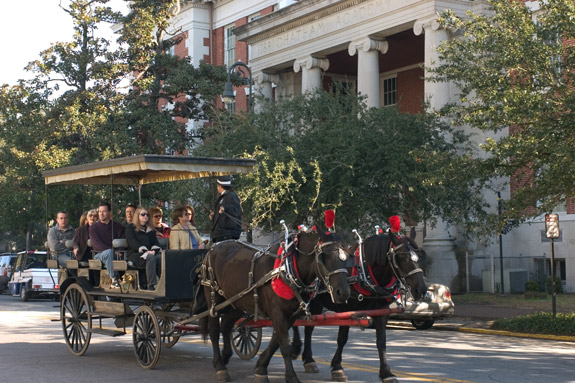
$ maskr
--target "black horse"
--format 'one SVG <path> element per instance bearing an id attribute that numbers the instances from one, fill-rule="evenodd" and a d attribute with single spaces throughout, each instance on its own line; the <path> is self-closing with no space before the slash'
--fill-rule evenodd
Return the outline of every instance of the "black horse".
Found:
<path id="1" fill-rule="evenodd" d="M 325 286 L 334 302 L 343 303 L 348 299 L 350 292 L 345 265 L 349 254 L 344 245 L 335 234 L 329 235 L 315 232 L 302 232 L 288 239 L 281 258 L 286 260 L 283 270 L 293 271 L 279 273 L 277 257 L 275 253 L 262 252 L 241 242 L 233 241 L 225 241 L 217 244 L 209 251 L 204 262 L 205 277 L 203 282 L 208 308 L 213 312 L 207 324 L 214 354 L 213 362 L 218 380 L 225 381 L 230 379 L 226 366 L 232 354 L 230 336 L 234 323 L 246 313 L 253 315 L 262 315 L 271 319 L 274 331 L 268 347 L 259 357 L 255 370 L 255 382 L 269 382 L 267 368 L 274 353 L 279 347 L 285 362 L 286 374 L 286 382 L 294 383 L 300 382 L 294 371 L 291 357 L 292 353 L 288 331 L 298 315 L 307 309 L 306 303 L 321 284 Z M 273 277 L 280 277 L 290 285 L 295 293 L 295 297 L 280 297 L 274 290 L 271 281 Z M 224 345 L 223 352 L 220 354 L 219 339 L 220 331 L 223 335 Z M 215 313 L 216 306 L 227 300 L 221 310 Z M 204 334 L 206 324 L 203 320 L 201 324 Z M 227 304 L 234 299 L 233 306 Z"/>
<path id="2" fill-rule="evenodd" d="M 389 234 L 375 235 L 366 239 L 362 243 L 363 264 L 361 264 L 357 251 L 353 268 L 348 270 L 349 275 L 355 275 L 350 297 L 346 304 L 335 304 L 331 302 L 323 295 L 319 295 L 314 301 L 313 313 L 321 312 L 321 305 L 333 311 L 338 312 L 378 309 L 388 307 L 391 302 L 395 300 L 396 291 L 402 288 L 401 281 L 406 281 L 415 299 L 419 299 L 424 296 L 427 290 L 421 269 L 417 263 L 425 257 L 425 252 L 418 248 L 413 238 L 406 237 L 400 238 L 390 232 Z M 386 327 L 388 320 L 388 316 L 375 316 L 376 341 L 380 362 L 379 376 L 382 382 L 389 383 L 398 382 L 392 373 L 387 361 L 386 352 Z M 341 326 L 338 333 L 337 349 L 331 363 L 332 379 L 336 381 L 348 381 L 341 364 L 343 349 L 348 340 L 349 326 Z M 312 356 L 311 343 L 313 327 L 305 327 L 304 349 L 302 356 L 306 372 L 319 372 Z M 297 328 L 294 328 L 294 337 L 293 346 L 296 351 L 301 347 L 301 340 Z"/>

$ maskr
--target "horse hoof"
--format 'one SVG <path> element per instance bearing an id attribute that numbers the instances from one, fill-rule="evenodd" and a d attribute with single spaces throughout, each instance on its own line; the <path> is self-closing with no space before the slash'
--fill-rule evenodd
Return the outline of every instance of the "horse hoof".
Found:
<path id="1" fill-rule="evenodd" d="M 262 375 L 254 374 L 254 383 L 270 383 L 269 379 L 267 375 Z"/>
<path id="2" fill-rule="evenodd" d="M 319 373 L 319 369 L 316 364 L 317 363 L 312 362 L 304 364 L 304 367 L 305 373 Z"/>
<path id="3" fill-rule="evenodd" d="M 227 382 L 231 380 L 230 376 L 227 370 L 221 370 L 216 372 L 216 377 L 218 381 L 223 382 Z"/>
<path id="4" fill-rule="evenodd" d="M 342 382 L 347 382 L 348 380 L 348 378 L 344 371 L 345 370 L 334 370 L 336 371 L 332 371 L 331 376 L 332 374 L 332 379 L 333 381 Z"/>
<path id="5" fill-rule="evenodd" d="M 389 377 L 382 380 L 383 383 L 400 383 L 398 379 L 394 376 L 393 377 Z"/>

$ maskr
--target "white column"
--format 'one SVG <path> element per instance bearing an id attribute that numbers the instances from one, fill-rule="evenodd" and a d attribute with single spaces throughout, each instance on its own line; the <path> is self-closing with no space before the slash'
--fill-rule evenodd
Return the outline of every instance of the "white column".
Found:
<path id="1" fill-rule="evenodd" d="M 367 96 L 366 103 L 369 108 L 374 107 L 380 107 L 380 94 L 379 71 L 379 53 L 385 54 L 388 49 L 388 45 L 387 41 L 377 40 L 367 37 L 351 42 L 348 48 L 348 53 L 353 57 L 357 52 L 358 56 L 358 93 Z"/>
<path id="2" fill-rule="evenodd" d="M 420 35 L 424 32 L 424 53 L 425 79 L 428 75 L 428 68 L 432 67 L 440 63 L 439 57 L 437 51 L 437 47 L 444 41 L 449 40 L 449 31 L 442 28 L 435 17 L 426 21 L 417 21 L 413 27 L 415 35 Z M 449 100 L 449 83 L 443 82 L 433 82 L 426 80 L 424 82 L 424 91 L 426 100 L 429 101 L 432 109 L 438 109 L 445 105 Z"/>
<path id="3" fill-rule="evenodd" d="M 254 96 L 260 95 L 267 99 L 272 99 L 272 83 L 279 84 L 279 77 L 277 74 L 273 74 L 267 73 L 262 71 L 256 74 L 254 78 L 255 92 Z M 256 109 L 257 113 L 261 107 L 257 101 L 255 105 Z"/>
<path id="4" fill-rule="evenodd" d="M 296 59 L 293 65 L 294 72 L 298 73 L 301 69 L 302 73 L 302 94 L 309 92 L 322 87 L 321 78 L 322 71 L 326 71 L 329 67 L 329 60 L 325 58 L 321 58 L 310 56 L 298 59 Z"/>
<path id="5" fill-rule="evenodd" d="M 457 262 L 455 256 L 455 237 L 456 233 L 455 228 L 451 228 L 451 233 L 445 221 L 438 217 L 436 226 L 432 228 L 429 222 L 426 227 L 426 235 L 424 239 L 424 249 L 429 255 L 432 261 L 428 277 L 430 281 L 444 284 L 451 287 L 453 279 L 458 273 Z M 428 72 L 428 68 L 440 63 L 437 51 L 437 47 L 441 44 L 441 42 L 449 39 L 449 32 L 441 27 L 435 16 L 426 20 L 418 20 L 413 27 L 415 35 L 420 35 L 424 32 L 424 50 L 425 78 L 427 78 Z M 425 80 L 424 85 L 425 98 L 429 103 L 431 109 L 438 109 L 445 105 L 450 100 L 449 83 L 438 83 Z"/>

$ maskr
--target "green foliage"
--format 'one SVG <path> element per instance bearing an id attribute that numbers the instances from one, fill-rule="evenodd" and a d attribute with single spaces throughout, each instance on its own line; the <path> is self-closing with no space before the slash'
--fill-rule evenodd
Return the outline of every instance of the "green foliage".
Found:
<path id="1" fill-rule="evenodd" d="M 538 282 L 534 280 L 530 280 L 526 283 L 525 290 L 528 291 L 532 292 L 536 292 L 540 291 L 540 287 Z"/>
<path id="2" fill-rule="evenodd" d="M 552 286 L 554 281 L 555 293 L 558 294 L 562 294 L 563 292 L 562 283 L 560 278 L 556 276 L 553 281 L 551 277 L 547 277 L 545 281 L 546 291 L 549 295 L 553 292 L 553 288 Z"/>
<path id="3" fill-rule="evenodd" d="M 568 197 L 573 196 L 573 185 L 575 181 L 575 164 L 570 160 L 573 156 L 575 116 L 572 112 L 575 101 L 574 79 L 575 53 L 571 43 L 575 37 L 575 5 L 574 1 L 552 0 L 539 2 L 540 9 L 535 17 L 522 2 L 510 0 L 488 0 L 491 11 L 482 16 L 468 12 L 464 18 L 457 18 L 453 11 L 445 11 L 439 19 L 446 27 L 458 29 L 462 35 L 443 43 L 439 49 L 441 64 L 431 70 L 431 79 L 435 81 L 450 81 L 459 88 L 459 101 L 441 110 L 441 115 L 453 121 L 456 125 L 469 126 L 483 132 L 487 136 L 478 149 L 478 158 L 471 174 L 480 183 L 487 183 L 488 178 L 497 177 L 506 180 L 513 176 L 523 184 L 506 203 L 504 220 L 515 219 L 518 223 L 532 216 L 551 211 Z M 469 173 L 468 168 L 459 168 L 461 172 Z M 509 128 L 510 134 L 500 134 Z"/>
<path id="4" fill-rule="evenodd" d="M 314 94 L 275 101 L 258 100 L 258 114 L 238 115 L 223 112 L 215 117 L 211 125 L 204 128 L 205 144 L 195 150 L 194 154 L 232 157 L 248 155 L 259 160 L 255 173 L 241 177 L 237 190 L 244 202 L 244 213 L 253 226 L 262 223 L 273 226 L 282 219 L 295 224 L 311 221 L 322 227 L 324 209 L 337 210 L 336 227 L 350 229 L 355 228 L 371 231 L 375 224 L 386 225 L 388 216 L 399 214 L 405 219 L 417 221 L 439 214 L 456 220 L 461 218 L 462 211 L 471 211 L 478 198 L 470 184 L 459 182 L 455 177 L 439 180 L 445 165 L 460 158 L 456 153 L 464 141 L 462 135 L 451 132 L 450 128 L 432 116 L 400 114 L 395 108 L 366 109 L 361 98 L 342 92 L 329 93 L 317 90 Z M 443 139 L 448 131 L 453 138 L 452 142 Z"/>
<path id="5" fill-rule="evenodd" d="M 547 334 L 573 336 L 575 335 L 575 313 L 564 314 L 559 312 L 554 319 L 552 313 L 538 313 L 536 314 L 516 317 L 508 319 L 499 319 L 495 321 L 492 326 L 493 329 L 535 334 Z"/>

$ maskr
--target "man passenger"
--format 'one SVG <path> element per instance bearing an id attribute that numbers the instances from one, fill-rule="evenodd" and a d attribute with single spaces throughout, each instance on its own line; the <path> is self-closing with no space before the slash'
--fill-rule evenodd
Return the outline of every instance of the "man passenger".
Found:
<path id="1" fill-rule="evenodd" d="M 129 204 L 126 206 L 125 213 L 125 221 L 124 225 L 126 228 L 128 224 L 133 223 L 134 214 L 136 210 L 137 206 L 133 204 Z"/>
<path id="2" fill-rule="evenodd" d="M 125 229 L 120 223 L 112 220 L 112 213 L 110 204 L 106 202 L 101 202 L 98 208 L 99 221 L 93 224 L 89 228 L 89 237 L 91 241 L 93 250 L 97 252 L 93 258 L 97 260 L 101 260 L 105 266 L 112 280 L 111 288 L 119 288 L 119 282 L 117 273 L 113 269 L 114 252 L 112 243 L 114 239 L 121 238 L 125 238 Z"/>
<path id="3" fill-rule="evenodd" d="M 51 252 L 55 254 L 57 258 L 60 267 L 65 268 L 66 266 L 66 261 L 70 259 L 75 259 L 71 256 L 69 248 L 65 245 L 67 240 L 72 240 L 75 232 L 74 228 L 69 225 L 69 219 L 67 213 L 63 211 L 58 211 L 56 219 L 57 223 L 49 229 L 47 237 L 48 242 L 48 246 Z"/>

